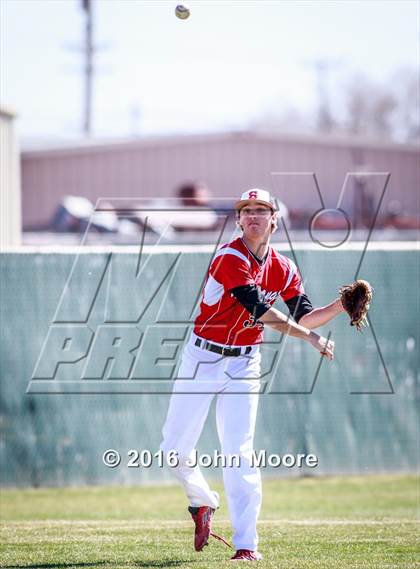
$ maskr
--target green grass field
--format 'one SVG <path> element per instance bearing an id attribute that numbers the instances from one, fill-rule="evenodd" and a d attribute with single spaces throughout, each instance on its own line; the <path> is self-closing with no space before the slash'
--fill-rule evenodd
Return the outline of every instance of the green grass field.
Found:
<path id="1" fill-rule="evenodd" d="M 193 550 L 193 528 L 181 489 L 176 486 L 142 487 L 100 487 L 3 491 L 1 500 L 2 536 L 1 568 L 30 567 L 34 569 L 113 568 L 171 567 L 196 569 L 230 567 L 231 550 L 213 539 L 201 554 Z M 413 476 L 357 476 L 349 477 L 306 478 L 294 480 L 264 480 L 264 502 L 259 525 L 260 549 L 265 559 L 257 565 L 261 568 L 310 569 L 373 568 L 377 569 L 412 568 L 420 566 L 418 529 L 419 497 L 419 480 Z M 214 530 L 230 539 L 231 533 L 224 497 L 221 506 L 215 517 Z M 216 484 L 215 488 L 223 494 L 221 486 Z"/>

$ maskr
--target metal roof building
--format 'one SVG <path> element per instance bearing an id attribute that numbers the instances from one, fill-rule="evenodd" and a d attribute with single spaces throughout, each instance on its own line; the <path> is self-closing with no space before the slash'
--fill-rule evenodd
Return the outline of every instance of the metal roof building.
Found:
<path id="1" fill-rule="evenodd" d="M 312 173 L 316 175 L 326 207 L 335 207 L 347 173 L 392 173 L 382 208 L 396 199 L 405 211 L 418 215 L 420 211 L 419 195 L 420 177 L 419 148 L 414 145 L 402 145 L 344 138 L 312 136 L 283 135 L 259 132 L 238 132 L 202 135 L 189 135 L 99 142 L 95 141 L 51 147 L 26 148 L 22 153 L 23 224 L 25 228 L 40 226 L 50 219 L 61 199 L 67 195 L 78 195 L 86 197 L 94 203 L 100 198 L 140 198 L 173 197 L 178 186 L 187 180 L 200 180 L 207 184 L 216 199 L 236 197 L 246 189 L 253 187 L 263 187 L 268 189 L 291 209 L 313 209 L 321 206 Z M 377 194 L 383 186 L 384 174 L 369 174 L 372 192 Z"/>

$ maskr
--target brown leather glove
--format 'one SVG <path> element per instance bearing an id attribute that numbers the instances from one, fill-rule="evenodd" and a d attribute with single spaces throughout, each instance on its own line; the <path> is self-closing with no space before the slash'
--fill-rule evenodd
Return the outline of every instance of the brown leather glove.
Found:
<path id="1" fill-rule="evenodd" d="M 340 287 L 339 291 L 342 304 L 345 310 L 350 315 L 350 326 L 356 326 L 358 331 L 362 331 L 362 327 L 368 326 L 366 316 L 369 309 L 373 294 L 373 289 L 370 284 L 370 283 L 365 280 L 360 279 L 350 284 Z"/>

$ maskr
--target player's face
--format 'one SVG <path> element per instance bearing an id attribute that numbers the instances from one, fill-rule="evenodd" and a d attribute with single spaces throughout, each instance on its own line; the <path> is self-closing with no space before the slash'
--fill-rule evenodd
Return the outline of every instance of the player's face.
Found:
<path id="1" fill-rule="evenodd" d="M 263 204 L 253 204 L 244 206 L 240 211 L 239 221 L 244 231 L 244 235 L 253 238 L 262 237 L 270 233 L 273 213 L 271 209 Z"/>

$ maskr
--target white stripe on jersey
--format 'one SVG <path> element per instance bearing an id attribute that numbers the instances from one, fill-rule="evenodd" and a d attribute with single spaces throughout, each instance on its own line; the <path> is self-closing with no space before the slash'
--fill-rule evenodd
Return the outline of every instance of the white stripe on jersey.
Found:
<path id="1" fill-rule="evenodd" d="M 231 254 L 238 257 L 239 258 L 245 262 L 246 262 L 249 267 L 251 266 L 251 262 L 250 261 L 244 254 L 237 250 L 233 248 L 229 247 L 224 247 L 220 249 L 219 249 L 214 257 L 212 263 L 218 257 L 227 254 Z"/>
<path id="2" fill-rule="evenodd" d="M 294 262 L 289 258 L 287 258 L 288 261 L 290 265 L 290 270 L 286 284 L 282 291 L 283 292 L 286 290 L 290 283 L 293 277 L 297 272 L 297 268 Z"/>
<path id="3" fill-rule="evenodd" d="M 213 313 L 200 327 L 200 333 L 205 328 L 213 317 L 217 315 L 223 296 L 224 288 L 222 284 L 217 281 L 209 274 L 207 282 L 204 291 L 203 300 L 206 304 L 211 306 L 215 304 L 219 301 L 219 305 Z M 250 268 L 251 264 L 250 260 L 241 252 L 231 247 L 223 247 L 217 251 L 217 252 L 213 259 L 212 264 L 216 258 L 226 254 L 231 254 L 246 262 Z M 207 291 L 207 285 L 210 281 L 209 289 Z M 216 287 L 219 285 L 220 289 Z M 228 335 L 231 334 L 229 330 Z"/>
<path id="4" fill-rule="evenodd" d="M 234 324 L 228 331 L 227 329 L 228 334 L 227 335 L 226 341 L 227 343 L 230 339 L 231 334 L 232 330 L 234 330 L 236 326 L 240 320 L 242 316 L 246 310 L 244 307 L 242 311 L 239 315 L 237 320 Z"/>
<path id="5" fill-rule="evenodd" d="M 211 306 L 217 303 L 223 295 L 224 291 L 224 286 L 215 279 L 209 273 L 208 279 L 205 286 L 203 296 L 203 301 L 206 305 Z"/>
<path id="6" fill-rule="evenodd" d="M 207 326 L 211 319 L 215 316 L 216 316 L 219 311 L 220 306 L 222 301 L 223 295 L 222 295 L 219 300 L 218 306 L 217 308 L 201 326 L 200 328 L 200 332 L 202 331 L 205 326 Z"/>

